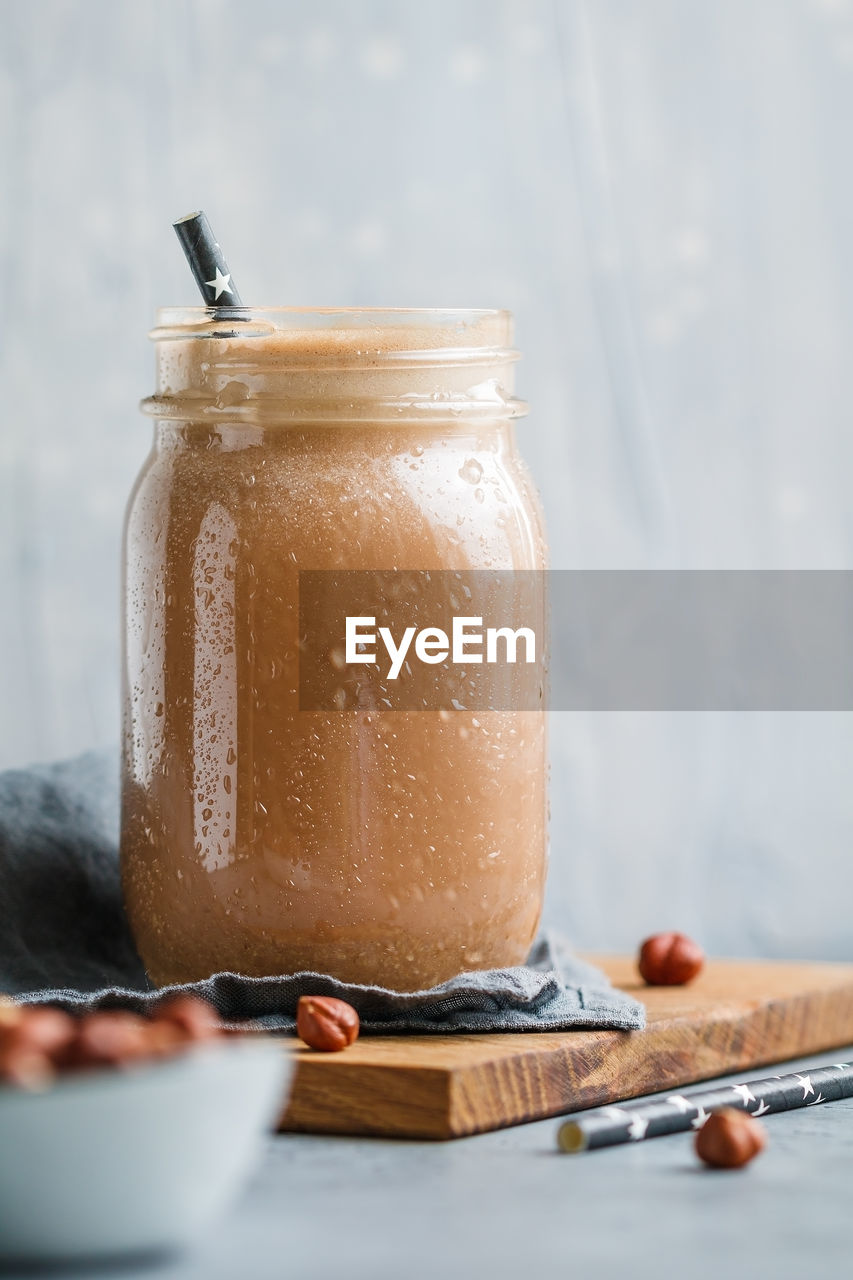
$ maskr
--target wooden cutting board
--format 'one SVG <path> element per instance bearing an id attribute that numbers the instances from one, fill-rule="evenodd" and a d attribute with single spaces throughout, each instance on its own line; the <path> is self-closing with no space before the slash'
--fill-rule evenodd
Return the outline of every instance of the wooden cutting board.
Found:
<path id="1" fill-rule="evenodd" d="M 295 1038 L 283 1038 L 283 1048 L 296 1058 L 295 1081 L 280 1127 L 287 1130 L 442 1139 L 462 1136 L 637 1096 L 853 1043 L 853 965 L 713 960 L 693 984 L 678 988 L 648 988 L 639 980 L 631 958 L 589 957 L 607 972 L 613 983 L 646 1003 L 649 1023 L 645 1032 L 584 1031 L 436 1036 L 363 1037 L 341 1054 L 322 1054 L 307 1049 Z"/>

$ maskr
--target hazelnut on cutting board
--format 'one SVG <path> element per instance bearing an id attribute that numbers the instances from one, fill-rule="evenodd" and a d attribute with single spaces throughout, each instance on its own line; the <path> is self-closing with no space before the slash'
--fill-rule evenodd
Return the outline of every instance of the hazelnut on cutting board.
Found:
<path id="1" fill-rule="evenodd" d="M 359 1034 L 360 1022 L 358 1012 L 345 1001 L 334 997 L 312 996 L 303 996 L 299 999 L 297 1013 L 297 1032 L 301 1039 L 310 1047 L 323 1052 L 338 1052 L 352 1044 Z"/>
<path id="2" fill-rule="evenodd" d="M 641 976 L 648 985 L 683 985 L 693 980 L 700 972 L 704 964 L 704 953 L 697 943 L 682 933 L 674 932 L 664 932 L 646 939 L 641 946 L 638 958 L 638 966 Z"/>

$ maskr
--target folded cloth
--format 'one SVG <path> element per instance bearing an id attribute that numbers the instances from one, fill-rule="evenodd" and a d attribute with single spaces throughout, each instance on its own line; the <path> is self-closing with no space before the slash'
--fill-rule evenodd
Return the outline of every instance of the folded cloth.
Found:
<path id="1" fill-rule="evenodd" d="M 344 983 L 329 976 L 309 972 L 255 978 L 222 972 L 200 982 L 153 990 L 134 946 L 122 905 L 118 864 L 118 771 L 114 753 L 89 753 L 73 760 L 0 773 L 0 989 L 29 1002 L 51 1001 L 77 1012 L 119 1007 L 142 1011 L 162 997 L 165 990 L 197 993 L 212 1002 L 229 1025 L 249 1025 L 277 1031 L 292 1031 L 300 994 L 341 996 L 358 1009 L 365 1032 L 483 1032 L 568 1029 L 574 1027 L 642 1029 L 645 1009 L 639 1002 L 612 987 L 601 972 L 574 957 L 563 942 L 551 933 L 538 939 L 525 966 L 463 973 L 430 990 L 410 993 Z"/>

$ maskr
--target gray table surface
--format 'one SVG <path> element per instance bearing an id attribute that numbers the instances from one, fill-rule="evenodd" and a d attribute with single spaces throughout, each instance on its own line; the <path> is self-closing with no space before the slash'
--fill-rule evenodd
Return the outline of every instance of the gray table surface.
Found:
<path id="1" fill-rule="evenodd" d="M 584 1275 L 655 1280 L 665 1277 L 762 1280 L 839 1278 L 853 1274 L 853 1099 L 768 1117 L 769 1148 L 748 1168 L 737 1171 L 707 1171 L 698 1163 L 688 1134 L 571 1157 L 556 1151 L 556 1119 L 447 1143 L 286 1135 L 270 1138 L 263 1161 L 238 1202 L 190 1254 L 155 1264 L 50 1272 L 53 1277 L 141 1280 L 357 1280 Z M 808 1058 L 808 1065 L 851 1060 L 852 1048 Z M 774 1068 L 745 1073 L 749 1078 L 775 1073 Z"/>

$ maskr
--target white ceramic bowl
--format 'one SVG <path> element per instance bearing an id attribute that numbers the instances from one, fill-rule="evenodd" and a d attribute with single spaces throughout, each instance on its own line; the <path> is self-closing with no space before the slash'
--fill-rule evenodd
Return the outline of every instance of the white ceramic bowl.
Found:
<path id="1" fill-rule="evenodd" d="M 283 1111 L 291 1064 L 280 1043 L 260 1039 L 226 1040 L 194 1048 L 166 1062 L 139 1065 L 126 1071 L 100 1070 L 63 1078 L 42 1094 L 0 1085 L 0 1257 L 27 1259 L 73 1259 L 131 1251 L 150 1252 L 173 1249 L 189 1242 L 236 1192 L 262 1148 L 264 1135 Z"/>

